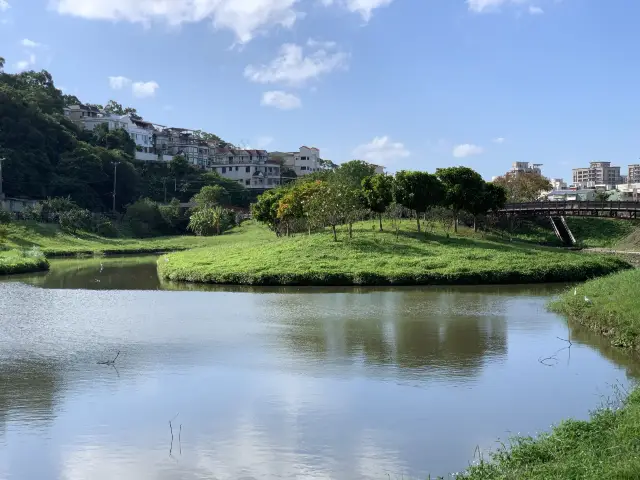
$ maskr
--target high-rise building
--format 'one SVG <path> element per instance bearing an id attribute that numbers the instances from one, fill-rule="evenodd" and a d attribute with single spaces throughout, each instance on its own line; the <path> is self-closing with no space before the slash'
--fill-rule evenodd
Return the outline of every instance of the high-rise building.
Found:
<path id="1" fill-rule="evenodd" d="M 573 182 L 576 187 L 581 188 L 594 188 L 597 186 L 614 186 L 621 183 L 621 175 L 619 166 L 611 166 L 611 162 L 590 162 L 590 166 L 586 168 L 579 168 L 573 169 Z"/>
<path id="2" fill-rule="evenodd" d="M 630 183 L 640 183 L 640 164 L 631 164 L 629 166 L 627 182 Z M 624 183 L 626 182 L 621 182 Z"/>
<path id="3" fill-rule="evenodd" d="M 512 170 L 508 173 L 533 173 L 542 174 L 541 167 L 544 165 L 540 164 L 536 164 L 528 162 L 514 162 L 512 165 Z"/>

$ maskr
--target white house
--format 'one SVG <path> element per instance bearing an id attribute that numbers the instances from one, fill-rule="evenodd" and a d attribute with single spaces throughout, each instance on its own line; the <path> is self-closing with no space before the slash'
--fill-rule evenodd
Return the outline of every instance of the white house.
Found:
<path id="1" fill-rule="evenodd" d="M 319 162 L 320 158 L 320 152 L 318 148 L 302 146 L 298 152 L 272 152 L 271 155 L 273 158 L 280 157 L 283 161 L 283 165 L 294 171 L 298 177 L 310 174 L 321 170 L 322 168 Z"/>
<path id="2" fill-rule="evenodd" d="M 232 179 L 243 185 L 249 189 L 266 189 L 273 188 L 280 185 L 280 165 L 275 161 L 269 159 L 269 154 L 263 150 L 245 150 L 226 148 L 214 148 L 210 154 L 207 169 L 217 173 L 226 178 Z"/>

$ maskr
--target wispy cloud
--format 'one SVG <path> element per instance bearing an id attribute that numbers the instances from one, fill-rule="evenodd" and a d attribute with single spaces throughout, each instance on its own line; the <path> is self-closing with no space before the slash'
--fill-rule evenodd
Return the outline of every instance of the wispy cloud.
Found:
<path id="1" fill-rule="evenodd" d="M 371 19 L 374 10 L 391 4 L 393 0 L 322 0 L 322 3 L 326 6 L 337 4 L 351 12 L 360 14 L 364 21 L 367 22 Z"/>
<path id="2" fill-rule="evenodd" d="M 317 47 L 312 52 L 306 53 L 302 46 L 294 44 L 285 44 L 281 46 L 278 56 L 268 64 L 256 66 L 250 65 L 245 68 L 244 74 L 246 78 L 253 82 L 266 84 L 271 83 L 278 83 L 293 86 L 302 86 L 306 83 L 338 69 L 346 67 L 348 56 L 345 52 L 339 51 L 334 42 L 325 42 L 321 48 L 317 48 L 319 43 L 313 39 L 306 43 L 310 48 Z"/>
<path id="3" fill-rule="evenodd" d="M 132 88 L 132 92 L 135 97 L 142 98 L 153 97 L 159 88 L 159 84 L 153 80 L 148 82 L 137 82 L 133 83 Z"/>
<path id="4" fill-rule="evenodd" d="M 0 0 L 0 12 L 6 11 L 10 8 L 11 8 L 10 4 L 5 0 Z"/>
<path id="5" fill-rule="evenodd" d="M 30 69 L 35 65 L 36 61 L 36 55 L 32 53 L 28 55 L 28 58 L 20 61 L 16 62 L 15 67 L 18 72 L 20 72 L 25 71 Z"/>
<path id="6" fill-rule="evenodd" d="M 528 10 L 531 15 L 540 15 L 544 13 L 544 10 L 540 7 L 532 5 L 530 5 Z"/>
<path id="7" fill-rule="evenodd" d="M 110 88 L 115 90 L 119 90 L 127 87 L 133 82 L 129 78 L 122 76 L 110 76 L 108 77 Z"/>
<path id="8" fill-rule="evenodd" d="M 383 165 L 388 165 L 399 159 L 407 157 L 411 154 L 403 143 L 391 141 L 390 137 L 386 136 L 375 137 L 371 142 L 359 145 L 352 151 L 355 158 L 364 160 L 373 163 Z"/>
<path id="9" fill-rule="evenodd" d="M 249 42 L 257 35 L 277 26 L 288 28 L 292 27 L 300 15 L 292 8 L 299 0 L 116 0 L 51 0 L 54 9 L 60 14 L 96 20 L 125 21 L 147 25 L 157 22 L 163 22 L 173 26 L 210 20 L 215 28 L 231 30 L 235 35 L 238 43 L 243 44 Z"/>
<path id="10" fill-rule="evenodd" d="M 476 155 L 480 155 L 484 152 L 484 148 L 473 144 L 462 144 L 454 147 L 452 153 L 454 157 L 459 158 L 463 158 Z"/>
<path id="11" fill-rule="evenodd" d="M 261 102 L 261 105 L 274 107 L 283 110 L 290 110 L 300 108 L 302 105 L 301 99 L 295 95 L 281 91 L 268 91 L 263 94 Z"/>
<path id="12" fill-rule="evenodd" d="M 26 38 L 20 42 L 22 46 L 29 48 L 37 48 L 43 46 L 42 44 Z"/>
<path id="13" fill-rule="evenodd" d="M 503 137 L 497 137 L 492 140 L 493 143 L 500 144 L 502 144 L 507 140 Z"/>

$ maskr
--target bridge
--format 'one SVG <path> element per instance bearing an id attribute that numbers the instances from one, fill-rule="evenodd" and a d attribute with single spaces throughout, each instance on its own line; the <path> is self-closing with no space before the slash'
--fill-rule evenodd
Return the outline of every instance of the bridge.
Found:
<path id="1" fill-rule="evenodd" d="M 572 201 L 568 202 L 548 201 L 538 201 L 540 202 L 518 203 L 506 204 L 504 208 L 498 211 L 498 214 L 503 215 L 532 216 L 545 216 L 549 217 L 566 216 L 603 217 L 626 219 L 633 219 L 640 218 L 640 202 L 636 201 Z"/>
<path id="2" fill-rule="evenodd" d="M 574 201 L 568 202 L 541 201 L 537 202 L 507 204 L 504 208 L 498 211 L 499 215 L 510 217 L 548 217 L 556 235 L 565 245 L 572 246 L 576 244 L 576 240 L 565 220 L 565 216 L 612 218 L 624 219 L 628 220 L 640 218 L 640 202 L 634 201 Z"/>

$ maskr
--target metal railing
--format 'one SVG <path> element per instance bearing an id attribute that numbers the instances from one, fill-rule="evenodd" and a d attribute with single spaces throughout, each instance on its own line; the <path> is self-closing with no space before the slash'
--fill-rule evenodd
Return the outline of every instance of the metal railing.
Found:
<path id="1" fill-rule="evenodd" d="M 507 204 L 499 211 L 505 213 L 513 212 L 513 213 L 536 212 L 581 211 L 593 211 L 608 212 L 617 211 L 640 212 L 640 201 L 568 201 L 564 202 L 560 201 L 541 201 L 539 202 L 517 203 Z"/>

